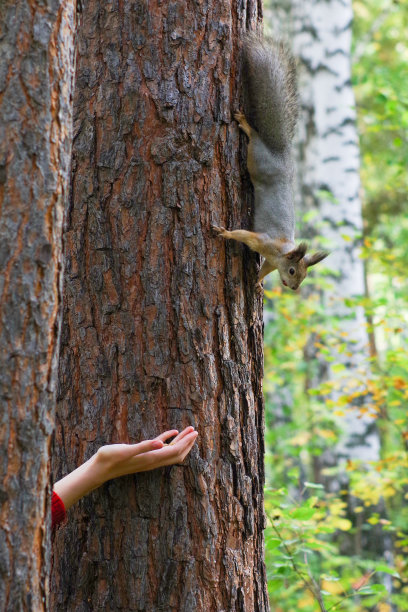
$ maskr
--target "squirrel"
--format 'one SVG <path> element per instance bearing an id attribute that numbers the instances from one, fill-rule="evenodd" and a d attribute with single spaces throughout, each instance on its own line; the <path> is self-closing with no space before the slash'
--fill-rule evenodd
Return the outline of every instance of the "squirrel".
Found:
<path id="1" fill-rule="evenodd" d="M 275 269 L 279 271 L 282 284 L 296 291 L 307 274 L 308 267 L 315 265 L 330 254 L 324 250 L 308 255 L 306 243 L 295 244 L 295 217 L 292 187 L 294 168 L 291 152 L 291 145 L 299 112 L 299 105 L 296 84 L 296 66 L 294 58 L 282 43 L 261 38 L 254 34 L 250 34 L 245 37 L 243 48 L 246 102 L 248 107 L 248 120 L 241 111 L 234 115 L 241 129 L 249 138 L 247 157 L 247 165 L 255 195 L 255 217 L 254 232 L 241 229 L 229 231 L 222 227 L 212 226 L 219 236 L 244 243 L 265 258 L 260 270 L 258 282 Z"/>

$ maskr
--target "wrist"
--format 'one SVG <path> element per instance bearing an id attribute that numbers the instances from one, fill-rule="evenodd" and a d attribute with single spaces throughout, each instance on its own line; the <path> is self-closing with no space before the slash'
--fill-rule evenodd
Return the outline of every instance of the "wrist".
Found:
<path id="1" fill-rule="evenodd" d="M 92 462 L 89 467 L 89 478 L 95 483 L 95 488 L 100 486 L 109 480 L 116 477 L 115 470 L 116 463 L 113 458 L 106 452 L 107 447 L 101 447 L 92 458 Z"/>
<path id="2" fill-rule="evenodd" d="M 67 510 L 81 498 L 102 485 L 107 479 L 103 466 L 97 459 L 97 453 L 78 468 L 54 484 L 54 490 L 62 500 Z"/>

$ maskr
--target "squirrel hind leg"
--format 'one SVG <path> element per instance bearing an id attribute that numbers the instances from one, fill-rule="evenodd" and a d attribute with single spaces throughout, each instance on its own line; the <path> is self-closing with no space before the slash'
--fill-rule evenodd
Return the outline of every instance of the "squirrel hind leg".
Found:
<path id="1" fill-rule="evenodd" d="M 239 125 L 239 127 L 250 139 L 251 135 L 252 129 L 247 120 L 243 112 L 239 111 L 234 114 L 234 116 Z"/>

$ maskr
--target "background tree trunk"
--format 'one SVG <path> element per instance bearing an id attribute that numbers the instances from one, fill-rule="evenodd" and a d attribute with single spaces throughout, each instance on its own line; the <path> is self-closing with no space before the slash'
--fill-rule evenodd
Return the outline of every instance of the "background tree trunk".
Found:
<path id="1" fill-rule="evenodd" d="M 5 611 L 44 610 L 46 606 L 47 576 L 49 565 L 45 519 L 48 497 L 50 435 L 53 427 L 58 349 L 61 270 L 61 241 L 63 208 L 68 186 L 71 145 L 72 82 L 74 70 L 73 38 L 74 26 L 74 1 L 14 2 L 7 0 L 0 5 L 0 340 L 1 467 L 0 592 L 1 609 Z"/>
<path id="2" fill-rule="evenodd" d="M 79 37 L 75 105 L 72 192 L 65 233 L 66 267 L 54 479 L 74 468 L 106 442 L 134 441 L 155 436 L 164 429 L 194 425 L 199 431 L 199 440 L 185 464 L 113 481 L 83 500 L 72 511 L 68 525 L 56 534 L 52 583 L 52 610 L 203 611 L 238 610 L 251 612 L 268 610 L 263 553 L 263 464 L 262 333 L 261 300 L 255 293 L 256 257 L 240 245 L 219 240 L 211 233 L 211 224 L 249 227 L 249 179 L 241 180 L 240 135 L 231 113 L 239 107 L 239 39 L 246 27 L 256 27 L 258 5 L 251 0 L 244 10 L 229 0 L 163 3 L 158 0 L 102 3 L 91 0 L 84 5 Z"/>
<path id="3" fill-rule="evenodd" d="M 360 196 L 360 161 L 354 95 L 351 83 L 351 46 L 352 2 L 333 0 L 329 2 L 314 2 L 312 6 L 295 2 L 293 44 L 302 61 L 301 90 L 303 114 L 302 129 L 299 139 L 300 145 L 299 171 L 300 197 L 304 212 L 315 208 L 319 213 L 312 223 L 328 240 L 328 245 L 334 252 L 328 263 L 334 272 L 332 288 L 321 293 L 327 313 L 340 317 L 339 332 L 345 351 L 335 353 L 335 364 L 344 364 L 345 370 L 336 374 L 329 365 L 318 368 L 318 376 L 311 375 L 310 384 L 315 387 L 325 380 L 340 380 L 342 390 L 333 394 L 333 400 L 348 388 L 350 393 L 364 389 L 370 374 L 368 362 L 369 344 L 365 314 L 362 307 L 349 308 L 344 300 L 365 296 L 364 264 L 359 256 L 363 231 L 362 207 Z M 337 491 L 349 488 L 345 467 L 348 460 L 361 460 L 368 465 L 380 458 L 380 439 L 375 419 L 366 412 L 360 412 L 368 398 L 364 396 L 354 399 L 354 410 L 347 410 L 337 421 L 343 432 L 338 445 L 315 459 L 315 468 L 321 481 L 325 481 L 328 487 Z M 354 514 L 354 507 L 361 503 L 351 496 L 347 499 L 349 516 L 356 527 L 355 535 L 348 538 L 343 534 L 342 554 L 361 554 L 361 549 L 381 554 L 385 539 L 362 532 L 363 516 Z M 305 350 L 305 359 L 319 359 L 315 343 L 317 338 L 312 336 Z M 341 465 L 345 471 L 332 478 L 322 477 L 323 468 Z M 316 231 L 309 228 L 308 235 L 314 235 Z"/>
<path id="4" fill-rule="evenodd" d="M 273 14 L 279 15 L 281 28 L 288 33 L 296 56 L 300 58 L 299 75 L 299 87 L 302 110 L 297 146 L 297 209 L 300 214 L 316 210 L 309 224 L 303 223 L 300 230 L 302 237 L 324 236 L 327 241 L 325 245 L 334 253 L 326 262 L 333 272 L 333 283 L 329 289 L 320 289 L 326 315 L 338 317 L 337 333 L 342 345 L 341 352 L 334 350 L 334 364 L 344 364 L 345 370 L 335 373 L 325 358 L 320 356 L 316 343 L 325 341 L 312 333 L 303 353 L 309 365 L 308 388 L 317 387 L 324 381 L 341 381 L 342 392 L 333 393 L 334 400 L 348 388 L 348 393 L 364 389 L 370 374 L 368 360 L 370 353 L 365 315 L 362 307 L 349 308 L 344 300 L 365 296 L 364 264 L 359 255 L 363 231 L 362 207 L 360 198 L 359 151 L 354 95 L 351 82 L 351 46 L 352 6 L 351 1 L 338 0 L 305 2 L 300 0 L 274 0 L 269 4 Z M 369 398 L 361 396 L 352 401 L 356 409 L 347 411 L 337 421 L 343 433 L 337 446 L 314 458 L 315 479 L 325 483 L 328 488 L 336 492 L 348 488 L 349 479 L 345 469 L 347 460 L 360 460 L 368 464 L 380 458 L 380 438 L 375 419 L 366 412 L 359 412 Z M 343 535 L 343 554 L 359 554 L 362 549 L 381 554 L 390 546 L 390 538 L 376 537 L 373 531 L 364 533 L 361 529 L 363 515 L 355 515 L 356 499 L 350 496 L 347 500 L 349 516 L 356 526 L 355 535 L 349 538 Z M 333 478 L 323 476 L 323 469 L 334 466 L 344 466 L 344 471 Z M 370 477 L 376 478 L 373 470 Z"/>

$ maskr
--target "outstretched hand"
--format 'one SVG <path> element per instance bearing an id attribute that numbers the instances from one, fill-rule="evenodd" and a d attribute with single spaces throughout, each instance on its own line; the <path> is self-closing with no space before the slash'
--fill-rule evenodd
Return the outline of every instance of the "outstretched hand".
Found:
<path id="1" fill-rule="evenodd" d="M 114 444 L 101 447 L 96 454 L 95 459 L 104 478 L 103 482 L 116 477 L 153 469 L 182 462 L 193 446 L 198 434 L 190 425 L 180 433 L 176 430 L 170 430 L 163 433 L 154 439 L 141 442 L 137 444 Z M 170 444 L 165 444 L 166 440 L 176 436 Z"/>
<path id="2" fill-rule="evenodd" d="M 176 430 L 170 430 L 163 433 L 154 439 L 141 442 L 137 444 L 115 444 L 103 446 L 87 462 L 54 484 L 54 490 L 61 499 L 67 509 L 82 497 L 100 486 L 105 482 L 117 477 L 170 465 L 182 462 L 193 446 L 198 434 L 190 425 L 180 433 Z M 170 444 L 166 444 L 166 440 L 176 436 Z"/>

